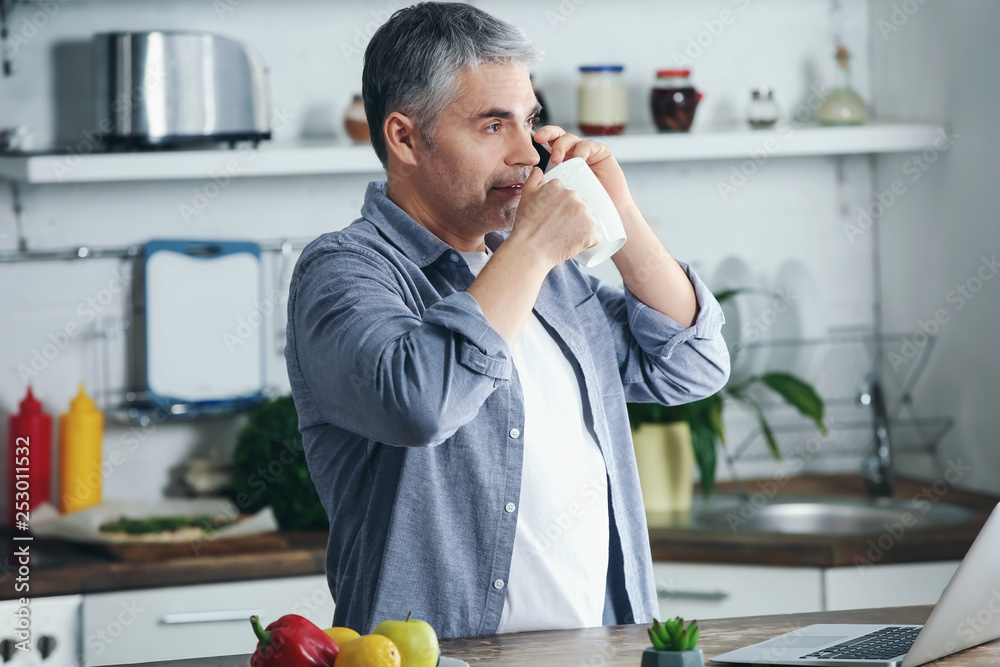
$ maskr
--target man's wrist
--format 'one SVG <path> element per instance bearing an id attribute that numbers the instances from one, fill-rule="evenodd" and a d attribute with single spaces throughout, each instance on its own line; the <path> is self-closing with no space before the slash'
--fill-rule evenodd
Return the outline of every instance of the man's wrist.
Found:
<path id="1" fill-rule="evenodd" d="M 538 243 L 531 239 L 522 237 L 513 232 L 502 245 L 498 248 L 497 253 L 503 252 L 517 258 L 522 267 L 529 270 L 537 268 L 546 274 L 557 264 L 543 250 Z"/>

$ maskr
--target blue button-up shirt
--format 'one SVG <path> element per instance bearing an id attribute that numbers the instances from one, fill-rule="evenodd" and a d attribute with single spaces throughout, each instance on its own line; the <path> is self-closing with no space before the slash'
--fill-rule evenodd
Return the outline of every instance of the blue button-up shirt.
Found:
<path id="1" fill-rule="evenodd" d="M 466 290 L 475 278 L 462 257 L 388 199 L 385 181 L 369 184 L 361 218 L 343 230 L 323 235 L 305 247 L 296 265 L 289 291 L 286 363 L 311 475 L 330 521 L 326 571 L 336 608 L 333 623 L 368 634 L 381 619 L 403 619 L 409 613 L 432 624 L 441 638 L 495 633 L 498 629 L 510 567 L 518 513 L 505 509 L 520 498 L 524 408 L 518 374 L 508 345 Z M 550 270 L 533 308 L 575 367 L 585 405 L 586 425 L 600 446 L 607 469 L 610 536 L 604 624 L 649 623 L 658 610 L 646 521 L 625 401 L 677 404 L 714 394 L 728 380 L 729 358 L 720 330 L 724 319 L 718 303 L 694 272 L 683 263 L 700 303 L 696 322 L 689 329 L 641 302 L 632 293 L 585 274 L 574 260 Z M 506 233 L 489 233 L 485 242 L 493 250 L 506 239 Z"/>

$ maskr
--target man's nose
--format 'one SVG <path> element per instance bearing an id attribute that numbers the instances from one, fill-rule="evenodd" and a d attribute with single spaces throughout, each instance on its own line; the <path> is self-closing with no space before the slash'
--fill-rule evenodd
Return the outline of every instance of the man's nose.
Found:
<path id="1" fill-rule="evenodd" d="M 532 143 L 532 139 L 529 127 L 524 127 L 520 131 L 509 134 L 510 140 L 508 147 L 507 163 L 512 166 L 533 166 L 539 163 L 539 155 Z"/>

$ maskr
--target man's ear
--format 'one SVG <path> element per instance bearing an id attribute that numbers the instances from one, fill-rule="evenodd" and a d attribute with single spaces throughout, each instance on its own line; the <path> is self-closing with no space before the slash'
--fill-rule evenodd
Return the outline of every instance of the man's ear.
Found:
<path id="1" fill-rule="evenodd" d="M 387 116 L 383 126 L 387 152 L 403 165 L 415 166 L 418 161 L 417 153 L 422 142 L 422 137 L 415 123 L 410 117 L 394 111 Z"/>

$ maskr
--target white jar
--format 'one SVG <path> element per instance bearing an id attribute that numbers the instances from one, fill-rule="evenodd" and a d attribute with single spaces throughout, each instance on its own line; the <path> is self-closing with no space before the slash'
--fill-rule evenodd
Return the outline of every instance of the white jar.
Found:
<path id="1" fill-rule="evenodd" d="M 773 92 L 767 85 L 751 90 L 751 101 L 747 110 L 747 116 L 749 124 L 755 129 L 771 127 L 776 123 L 779 117 L 779 109 L 773 98 Z"/>
<path id="2" fill-rule="evenodd" d="M 617 135 L 623 132 L 627 124 L 628 113 L 627 90 L 622 74 L 624 67 L 620 65 L 601 65 L 597 66 L 583 66 L 579 68 L 581 74 L 578 89 L 578 122 L 581 132 L 586 135 Z"/>

